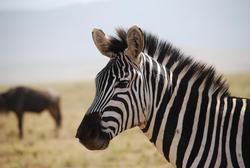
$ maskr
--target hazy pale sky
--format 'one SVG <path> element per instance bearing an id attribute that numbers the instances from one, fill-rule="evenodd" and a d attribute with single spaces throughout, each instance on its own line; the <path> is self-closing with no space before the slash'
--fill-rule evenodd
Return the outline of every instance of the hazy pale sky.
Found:
<path id="1" fill-rule="evenodd" d="M 102 56 L 97 50 L 92 42 L 91 33 L 93 27 L 99 27 L 109 34 L 114 34 L 114 29 L 120 26 L 129 27 L 135 24 L 139 25 L 143 29 L 158 35 L 160 38 L 168 40 L 183 51 L 188 55 L 192 55 L 196 59 L 214 65 L 221 73 L 235 73 L 250 72 L 250 0 L 188 0 L 156 0 L 158 1 L 148 0 L 0 0 L 0 83 L 12 83 L 35 82 L 66 80 L 93 79 L 98 71 L 107 63 L 108 59 Z"/>
<path id="2" fill-rule="evenodd" d="M 103 1 L 109 1 L 107 0 L 1 0 L 0 3 L 0 9 L 3 10 L 15 10 L 19 9 L 26 10 L 24 9 L 35 10 L 44 10 L 56 8 L 74 4 L 86 4 L 98 2 Z"/>

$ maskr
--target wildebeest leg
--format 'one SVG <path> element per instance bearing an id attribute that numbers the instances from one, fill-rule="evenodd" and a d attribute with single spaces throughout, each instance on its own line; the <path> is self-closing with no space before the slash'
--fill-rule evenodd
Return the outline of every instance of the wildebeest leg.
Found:
<path id="1" fill-rule="evenodd" d="M 19 138 L 22 139 L 23 137 L 23 112 L 18 112 L 16 113 L 18 122 L 19 135 Z"/>

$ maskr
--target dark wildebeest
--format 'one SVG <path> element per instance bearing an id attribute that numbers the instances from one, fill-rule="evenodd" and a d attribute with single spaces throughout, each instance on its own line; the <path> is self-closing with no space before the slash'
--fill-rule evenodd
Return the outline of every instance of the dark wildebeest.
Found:
<path id="1" fill-rule="evenodd" d="M 5 112 L 13 111 L 16 115 L 18 120 L 19 136 L 21 139 L 23 136 L 23 116 L 25 111 L 33 112 L 35 113 L 39 113 L 47 109 L 55 121 L 57 129 L 58 128 L 59 128 L 61 124 L 61 123 L 60 100 L 59 95 L 54 92 L 50 91 L 40 91 L 32 89 L 25 87 L 15 87 L 17 88 L 12 88 L 5 92 L 0 94 L 0 111 Z"/>

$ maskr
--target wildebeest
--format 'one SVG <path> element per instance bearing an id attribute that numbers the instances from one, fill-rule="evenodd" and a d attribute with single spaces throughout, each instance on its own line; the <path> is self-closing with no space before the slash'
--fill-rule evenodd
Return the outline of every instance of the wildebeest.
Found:
<path id="1" fill-rule="evenodd" d="M 19 136 L 21 139 L 23 136 L 23 118 L 24 112 L 28 112 L 39 113 L 47 109 L 54 120 L 56 124 L 56 128 L 59 128 L 61 125 L 61 119 L 60 102 L 60 98 L 58 94 L 52 91 L 42 91 L 20 86 L 21 87 L 11 88 L 5 92 L 0 94 L 0 110 L 3 114 L 3 112 L 9 113 L 7 112 L 12 111 L 16 114 L 18 122 Z"/>

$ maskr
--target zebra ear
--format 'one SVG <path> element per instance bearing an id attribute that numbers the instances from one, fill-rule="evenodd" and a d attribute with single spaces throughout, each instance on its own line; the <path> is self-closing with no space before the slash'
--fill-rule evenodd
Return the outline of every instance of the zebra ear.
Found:
<path id="1" fill-rule="evenodd" d="M 130 57 L 136 64 L 139 64 L 140 62 L 140 53 L 143 51 L 144 47 L 144 36 L 142 31 L 139 27 L 135 25 L 136 26 L 131 27 L 128 31 L 127 36 L 127 41 L 128 47 L 126 51 L 126 55 Z"/>
<path id="2" fill-rule="evenodd" d="M 109 47 L 108 49 L 110 41 L 109 40 L 105 35 L 105 33 L 100 29 L 94 28 L 92 32 L 92 37 L 95 44 L 98 50 L 104 55 L 110 58 L 112 58 L 112 54 L 113 55 L 111 51 L 109 51 Z"/>

